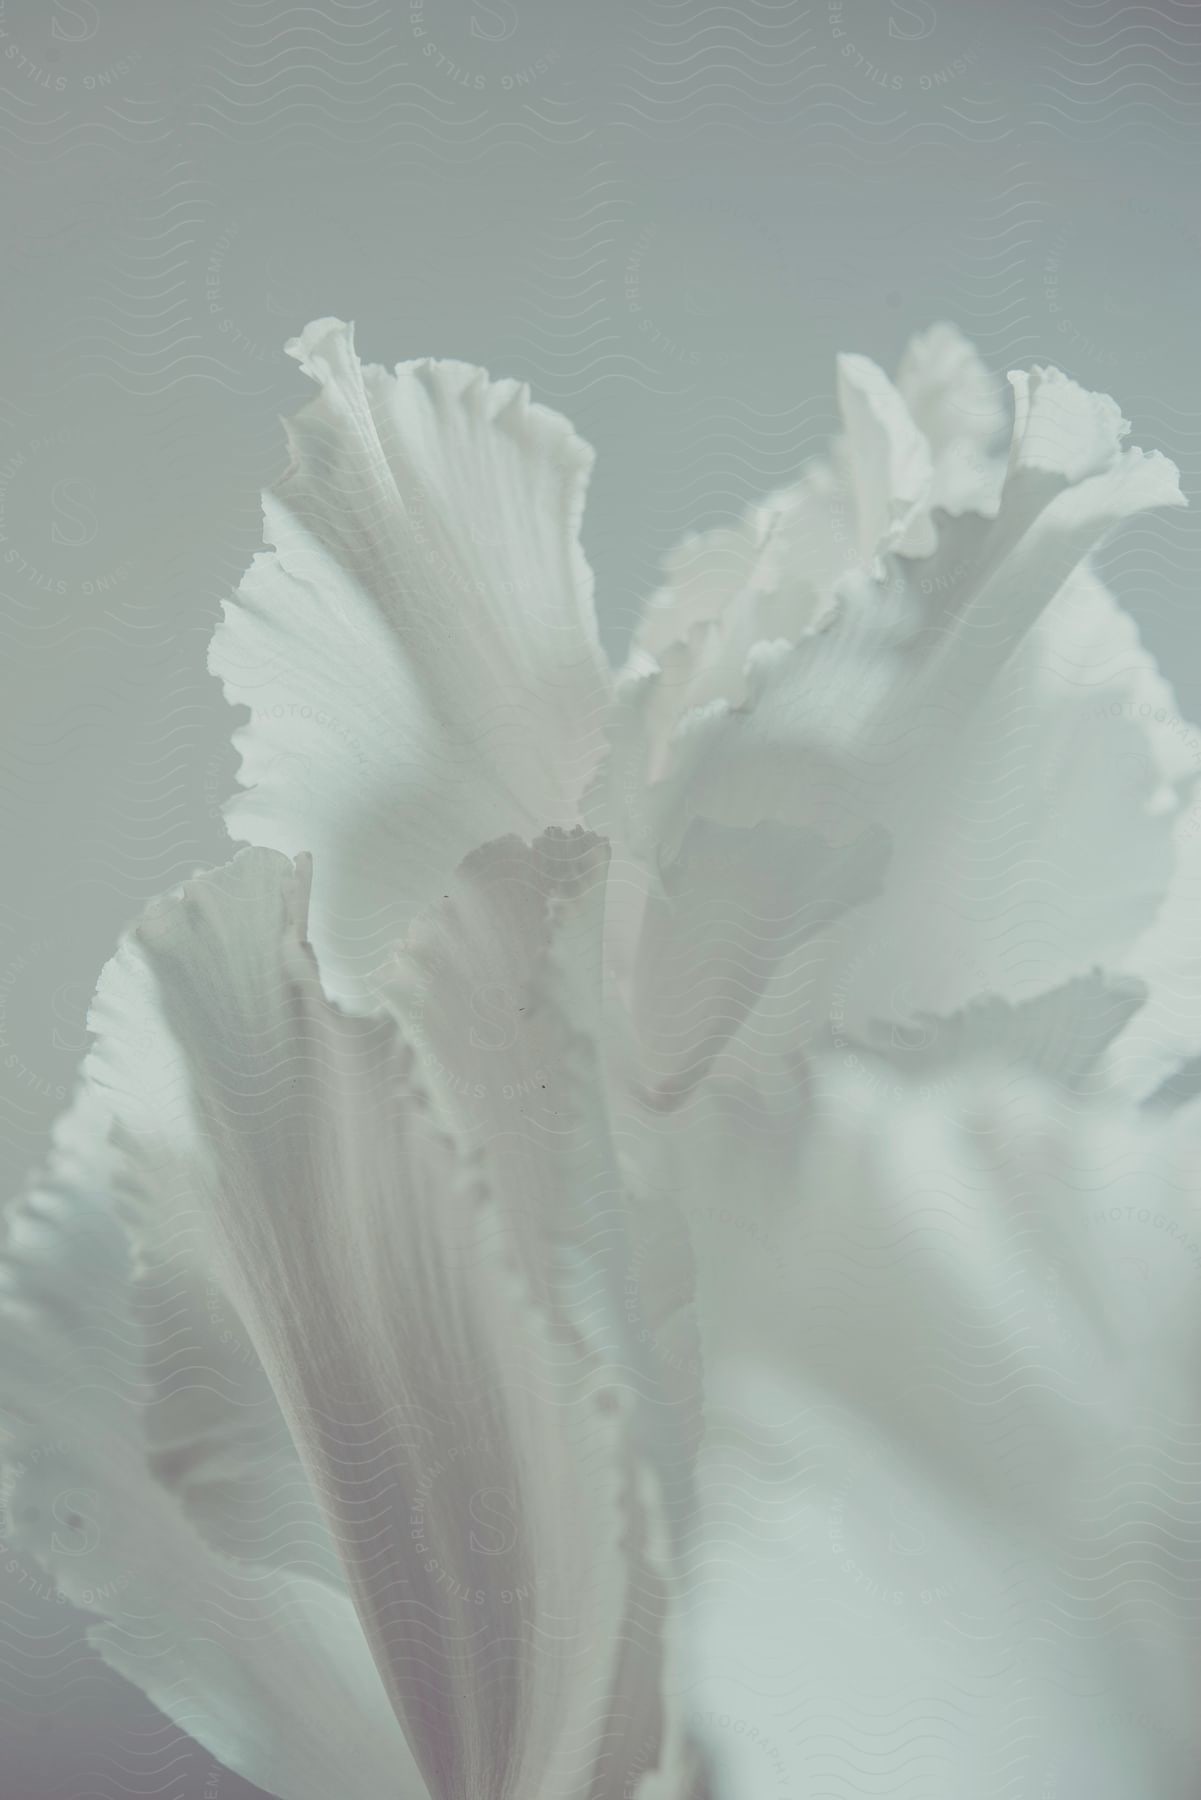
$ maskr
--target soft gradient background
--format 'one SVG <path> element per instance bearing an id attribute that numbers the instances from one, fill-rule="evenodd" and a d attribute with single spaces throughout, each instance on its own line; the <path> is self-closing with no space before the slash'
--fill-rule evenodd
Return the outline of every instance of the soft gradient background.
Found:
<path id="1" fill-rule="evenodd" d="M 145 899 L 227 853 L 218 807 L 233 781 L 229 715 L 204 663 L 217 607 L 259 543 L 258 490 L 282 461 L 279 420 L 306 388 L 281 345 L 308 318 L 331 311 L 357 320 L 362 352 L 382 362 L 426 353 L 478 360 L 567 412 L 600 453 L 585 531 L 605 638 L 616 653 L 670 543 L 787 479 L 832 428 L 832 355 L 854 347 L 892 364 L 909 333 L 943 314 L 962 322 L 997 367 L 1048 359 L 1119 397 L 1140 441 L 1171 453 L 1195 496 L 1201 447 L 1198 334 L 1201 5 L 1195 0 L 476 0 L 0 0 L 0 99 L 7 318 L 0 423 L 0 589 L 3 605 L 5 883 L 0 891 L 0 1154 L 7 1193 L 39 1158 L 85 1043 L 84 1013 L 97 970 Z M 7 1800 L 66 1796 L 234 1800 L 251 1793 L 82 1652 L 82 1624 L 4 1551 L 0 1555 L 0 1791 Z M 1201 716 L 1198 513 L 1140 524 L 1110 555 L 1111 574 L 1177 684 L 1186 713 Z M 1034 1769 L 1015 1772 L 1007 1797 L 1041 1794 Z"/>

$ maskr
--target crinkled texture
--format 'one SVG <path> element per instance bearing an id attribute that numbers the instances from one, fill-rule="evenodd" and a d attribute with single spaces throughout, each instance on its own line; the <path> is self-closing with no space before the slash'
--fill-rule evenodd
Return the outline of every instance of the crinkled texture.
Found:
<path id="1" fill-rule="evenodd" d="M 592 454 L 559 415 L 531 402 L 527 388 L 460 362 L 416 361 L 389 371 L 357 361 L 350 327 L 321 319 L 288 347 L 321 391 L 289 424 L 292 464 L 265 504 L 265 533 L 273 548 L 257 557 L 213 638 L 209 661 L 231 702 L 250 706 L 250 721 L 236 731 L 244 789 L 227 808 L 232 833 L 252 843 L 316 857 L 312 928 L 328 979 L 352 997 L 371 997 L 371 975 L 388 947 L 469 851 L 495 836 L 576 823 L 579 799 L 601 754 L 609 686 L 592 611 L 592 579 L 577 538 Z"/>
<path id="2" fill-rule="evenodd" d="M 862 1066 L 863 1058 L 875 1058 L 922 1082 L 944 1079 L 964 1063 L 983 1056 L 1008 1070 L 1038 1071 L 1068 1094 L 1091 1102 L 1106 1093 L 1105 1053 L 1146 1002 L 1146 987 L 1131 978 L 1107 978 L 1099 970 L 1017 1004 L 990 993 L 978 996 L 960 1011 L 943 1017 L 923 1012 L 871 1023 L 867 1041 L 859 1045 L 839 1030 L 838 1041 L 852 1066 Z"/>
<path id="3" fill-rule="evenodd" d="M 908 347 L 895 383 L 861 355 L 839 359 L 840 437 L 791 487 L 676 552 L 616 684 L 600 660 L 577 530 L 589 455 L 563 421 L 465 364 L 359 365 L 346 327 L 319 320 L 292 347 L 321 390 L 292 427 L 294 462 L 266 513 L 272 543 L 228 611 L 212 654 L 232 699 L 251 705 L 234 826 L 261 845 L 151 908 L 104 976 L 91 1019 L 99 1039 L 50 1176 L 13 1215 L 0 1295 L 10 1488 L 23 1545 L 91 1612 L 101 1653 L 226 1762 L 285 1800 L 324 1800 L 353 1766 L 365 1792 L 450 1800 L 717 1800 L 834 1784 L 890 1793 L 901 1768 L 932 1798 L 1005 1785 L 1183 1800 L 1195 1787 L 1196 1598 L 1187 1577 L 1188 1473 L 1201 1441 L 1193 1288 L 1200 1242 L 1195 805 L 1197 744 L 1089 554 L 1126 517 L 1182 498 L 1170 463 L 1129 447 L 1119 407 L 1050 368 L 1014 375 L 1007 456 L 1005 390 L 953 328 L 938 325 Z"/>
<path id="4" fill-rule="evenodd" d="M 879 368 L 863 356 L 843 356 L 838 364 L 838 398 L 844 429 L 827 458 L 811 461 L 796 484 L 748 510 L 737 524 L 686 540 L 666 561 L 666 585 L 654 596 L 636 634 L 632 669 L 648 656 L 659 664 L 663 676 L 646 776 L 654 781 L 662 774 L 671 732 L 689 710 L 720 697 L 737 706 L 746 702 L 746 662 L 757 644 L 779 640 L 795 643 L 823 618 L 843 577 L 858 570 L 879 574 L 890 551 L 910 557 L 928 557 L 939 545 L 937 513 L 994 515 L 1006 465 L 993 451 L 1006 422 L 1001 385 L 984 367 L 970 345 L 951 326 L 938 326 L 909 345 L 895 388 Z"/>
<path id="5" fill-rule="evenodd" d="M 183 1113 L 198 1151 L 189 1176 L 215 1261 L 267 1368 L 338 1543 L 365 1636 L 432 1796 L 558 1796 L 584 1783 L 598 1798 L 627 1792 L 634 1752 L 656 1769 L 669 1751 L 656 1678 L 666 1604 L 654 1483 L 635 1455 L 623 1372 L 575 1302 L 591 1285 L 570 1262 L 602 1263 L 590 1209 L 566 1250 L 523 1217 L 508 1158 L 490 1141 L 471 1154 L 433 1119 L 409 1050 L 388 1018 L 353 1018 L 326 999 L 305 934 L 308 875 L 272 852 L 251 852 L 151 909 L 103 981 L 97 1021 L 114 1021 L 93 1055 L 93 1077 L 112 1105 L 131 1189 L 153 1232 L 161 1122 Z M 545 924 L 547 899 L 534 879 L 512 898 Z M 576 1196 L 562 1190 L 563 1232 Z M 589 1210 L 596 1195 L 581 1181 L 579 1205 Z M 476 951 L 468 918 L 465 961 Z"/>
<path id="6" fill-rule="evenodd" d="M 879 897 L 845 909 L 821 942 L 797 951 L 777 975 L 752 1027 L 811 1051 L 827 1046 L 833 1022 L 863 1038 L 871 1021 L 955 1012 L 983 992 L 1026 1001 L 1098 966 L 1118 970 L 1154 917 L 1173 874 L 1175 824 L 1187 775 L 1172 701 L 1113 601 L 1081 561 L 1123 515 L 1181 501 L 1174 468 L 1163 459 L 1123 448 L 1118 411 L 1060 377 L 1037 371 L 1019 409 L 1009 467 L 996 517 L 971 516 L 945 525 L 934 557 L 892 559 L 884 583 L 863 572 L 843 578 L 833 615 L 794 646 L 764 646 L 747 662 L 748 702 L 736 708 L 717 703 L 689 718 L 673 739 L 670 772 L 644 800 L 672 823 L 768 806 L 788 822 L 845 842 L 865 832 L 887 833 L 891 853 Z"/>

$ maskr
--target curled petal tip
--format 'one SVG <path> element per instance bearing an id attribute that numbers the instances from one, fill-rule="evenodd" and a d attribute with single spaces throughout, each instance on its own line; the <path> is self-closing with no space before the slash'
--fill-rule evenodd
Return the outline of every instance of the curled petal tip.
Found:
<path id="1" fill-rule="evenodd" d="M 306 373 L 319 383 L 327 378 L 330 367 L 335 361 L 354 362 L 354 324 L 331 316 L 310 321 L 299 334 L 285 342 L 285 353 L 295 359 Z"/>

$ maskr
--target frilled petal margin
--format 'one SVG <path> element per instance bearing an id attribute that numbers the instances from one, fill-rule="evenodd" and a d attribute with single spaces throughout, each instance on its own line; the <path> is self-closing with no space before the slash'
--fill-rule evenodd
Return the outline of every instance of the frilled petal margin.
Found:
<path id="1" fill-rule="evenodd" d="M 934 557 L 893 559 L 887 584 L 860 573 L 843 579 L 832 619 L 793 647 L 761 646 L 749 665 L 749 700 L 739 709 L 715 704 L 676 735 L 673 776 L 653 790 L 663 811 L 728 816 L 766 794 L 787 822 L 887 830 L 893 850 L 880 897 L 848 913 L 826 942 L 817 981 L 802 953 L 783 969 L 758 1022 L 769 1036 L 820 1050 L 836 1023 L 863 1037 L 872 1021 L 955 1011 L 983 991 L 1022 1001 L 1100 965 L 1117 969 L 1154 914 L 1172 873 L 1174 821 L 1185 766 L 1169 726 L 1147 728 L 1146 716 L 1173 717 L 1172 701 L 1111 597 L 1080 563 L 1117 522 L 1148 507 L 1182 504 L 1176 470 L 1165 458 L 1122 446 L 1126 428 L 1114 404 L 1050 370 L 1013 378 L 1017 401 L 1013 445 L 998 515 L 946 522 Z"/>
<path id="2" fill-rule="evenodd" d="M 685 1272 L 686 1244 L 666 1256 L 664 1211 L 629 1193 L 614 1138 L 617 1095 L 607 1089 L 602 951 L 608 901 L 609 845 L 589 832 L 551 830 L 529 845 L 510 838 L 486 846 L 463 861 L 439 904 L 417 920 L 381 978 L 381 991 L 398 1015 L 450 1129 L 485 1156 L 498 1203 L 521 1244 L 538 1302 L 617 1365 L 637 1396 L 640 1438 L 664 1485 L 664 1503 L 673 1520 L 683 1508 L 698 1408 L 694 1392 L 665 1393 L 659 1327 Z M 794 929 L 801 909 L 789 897 L 772 929 Z M 724 968 L 711 976 L 715 989 L 731 972 Z M 729 1005 L 736 1014 L 744 996 L 736 990 Z M 701 952 L 695 931 L 687 955 Z"/>
<path id="3" fill-rule="evenodd" d="M 455 872 L 438 904 L 415 920 L 403 944 L 381 971 L 380 987 L 400 1020 L 444 1124 L 461 1143 L 486 1156 L 494 1189 L 524 1247 L 522 1260 L 540 1305 L 552 1309 L 573 1256 L 594 1272 L 620 1279 L 624 1208 L 609 1135 L 600 1055 L 603 923 L 609 854 L 607 843 L 589 832 L 550 830 L 530 844 L 508 837 L 474 851 Z M 616 1296 L 603 1290 L 593 1297 L 599 1329 Z"/>
<path id="4" fill-rule="evenodd" d="M 531 402 L 527 388 L 459 362 L 416 361 L 388 370 L 358 362 L 349 325 L 328 318 L 311 324 L 289 347 L 321 392 L 288 423 L 292 465 L 265 504 L 265 535 L 273 548 L 257 557 L 214 635 L 209 659 L 231 702 L 250 707 L 250 721 L 236 732 L 243 788 L 227 808 L 231 832 L 251 843 L 316 857 L 312 928 L 326 980 L 361 994 L 378 957 L 469 851 L 507 832 L 575 824 L 578 800 L 601 754 L 610 678 L 597 642 L 591 579 L 577 536 L 592 453 L 559 415 Z"/>
<path id="5" fill-rule="evenodd" d="M 379 1669 L 434 1800 L 560 1800 L 565 1792 L 604 1796 L 669 1787 L 676 1746 L 660 1700 L 661 1631 L 667 1602 L 655 1489 L 631 1452 L 630 1398 L 605 1358 L 536 1303 L 520 1239 L 490 1186 L 487 1155 L 466 1156 L 433 1116 L 416 1077 L 415 1058 L 388 1019 L 348 1017 L 326 998 L 306 938 L 307 871 L 270 852 L 248 852 L 151 909 L 103 978 L 95 1012 L 94 1078 L 111 1102 L 137 1203 L 152 1213 L 161 1120 L 191 1118 L 197 1205 L 210 1224 L 214 1260 L 250 1331 L 329 1515 Z"/>

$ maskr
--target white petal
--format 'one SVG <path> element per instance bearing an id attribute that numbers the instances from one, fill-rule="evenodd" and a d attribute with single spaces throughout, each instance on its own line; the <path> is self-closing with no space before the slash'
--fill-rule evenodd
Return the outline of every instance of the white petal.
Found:
<path id="1" fill-rule="evenodd" d="M 1066 582 L 1032 632 L 998 671 L 965 648 L 973 667 L 961 687 L 950 671 L 959 651 L 949 653 L 945 686 L 927 688 L 921 674 L 911 716 L 894 709 L 889 736 L 880 735 L 878 757 L 890 738 L 897 751 L 885 815 L 896 848 L 883 898 L 857 920 L 858 943 L 848 954 L 850 1017 L 873 1005 L 882 1018 L 916 1010 L 952 1011 L 987 990 L 1018 1000 L 1044 993 L 1099 965 L 1128 971 L 1130 949 L 1155 916 L 1172 879 L 1179 768 L 1170 746 L 1164 752 L 1142 714 L 1155 672 L 1125 616 L 1094 579 L 1079 572 Z M 853 803 L 863 802 L 859 768 L 849 785 Z M 1076 627 L 1081 614 L 1102 626 L 1086 634 Z M 903 971 L 890 968 L 902 943 L 906 946 Z"/>
<path id="2" fill-rule="evenodd" d="M 199 1252 L 197 1217 L 187 1212 L 188 1177 L 166 1146 L 156 1162 L 155 1231 L 143 1230 L 135 1259 L 115 1200 L 120 1168 L 107 1143 L 112 1120 L 96 1089 L 85 1083 L 57 1127 L 51 1168 L 8 1216 L 8 1253 L 13 1263 L 12 1298 L 18 1316 L 60 1327 L 40 1335 L 24 1398 L 29 1418 L 52 1413 L 62 1429 L 77 1399 L 89 1433 L 106 1423 L 108 1403 L 115 1405 L 111 1429 L 136 1436 L 136 1459 L 170 1491 L 211 1549 L 261 1568 L 281 1566 L 342 1585 L 342 1573 L 274 1394 L 234 1309 Z M 8 1405 L 18 1410 L 19 1355 L 8 1375 Z M 42 1313 L 21 1312 L 37 1297 Z"/>
<path id="3" fill-rule="evenodd" d="M 102 995 L 93 1020 L 106 1033 L 115 1022 L 130 1066 L 121 1071 L 127 1081 L 146 1055 L 158 1057 L 159 1094 L 170 1093 L 173 1103 L 136 1116 L 127 1105 L 123 1127 L 140 1133 L 144 1180 L 153 1155 L 154 1211 L 140 1216 L 137 1252 L 122 1290 L 120 1342 L 127 1348 L 136 1339 L 141 1449 L 150 1470 L 171 1492 L 211 1549 L 262 1568 L 281 1567 L 343 1587 L 344 1574 L 274 1392 L 240 1319 L 207 1254 L 206 1224 L 195 1202 L 195 1164 L 205 1154 L 186 1103 L 186 1071 L 176 1051 L 129 1018 L 108 1020 Z M 110 1148 L 111 1106 L 93 1084 L 85 1082 L 57 1134 L 54 1185 L 78 1207 L 81 1195 L 93 1195 L 116 1245 L 123 1246 L 122 1161 Z"/>
<path id="4" fill-rule="evenodd" d="M 717 622 L 757 575 L 777 521 L 780 508 L 770 500 L 749 508 L 734 525 L 687 537 L 669 554 L 664 564 L 665 584 L 651 601 L 636 630 L 635 641 L 640 650 L 658 660 L 674 645 L 683 644 L 698 627 Z"/>
<path id="5" fill-rule="evenodd" d="M 1174 816 L 1187 767 L 1171 702 L 1120 609 L 1078 561 L 1127 511 L 1180 500 L 1172 465 L 1120 446 L 1120 422 L 1113 404 L 1043 372 L 1023 405 L 999 515 L 950 522 L 933 558 L 893 560 L 887 584 L 847 576 L 834 621 L 786 654 L 760 655 L 750 701 L 741 709 L 712 709 L 688 730 L 691 808 L 726 816 L 746 792 L 785 795 L 794 825 L 809 820 L 833 838 L 872 824 L 888 832 L 894 849 L 880 899 L 848 914 L 824 949 L 825 975 L 797 955 L 777 979 L 764 1029 L 817 1049 L 835 1020 L 862 1039 L 871 1022 L 955 1011 L 984 991 L 1022 1001 L 1101 965 L 1124 970 L 1126 954 L 1155 915 L 1172 874 Z"/>
<path id="6" fill-rule="evenodd" d="M 961 709 L 977 697 L 1090 552 L 1121 521 L 1151 507 L 1184 504 L 1175 467 L 1159 453 L 1121 447 L 1127 428 L 1114 401 L 1088 392 L 1054 369 L 1037 369 L 1028 375 L 1014 373 L 1015 417 L 1008 469 L 998 518 L 987 528 L 974 526 L 942 550 L 939 564 L 902 569 L 904 579 L 933 581 L 942 601 L 941 619 L 931 621 L 940 636 L 921 677 L 922 698 L 941 688 L 943 702 Z M 953 559 L 965 565 L 953 573 L 946 566 Z"/>
<path id="7" fill-rule="evenodd" d="M 1176 814 L 1174 835 L 1175 867 L 1163 904 L 1143 935 L 1122 960 L 1122 966 L 1143 979 L 1149 990 L 1148 1003 L 1115 1045 L 1110 1060 L 1111 1079 L 1143 1098 L 1158 1093 L 1165 1104 L 1190 1092 L 1194 1065 L 1201 1052 L 1201 934 L 1197 931 L 1201 910 L 1201 820 L 1194 788 L 1185 807 Z M 1201 738 L 1193 726 L 1181 730 L 1180 743 L 1201 750 Z"/>
<path id="8" fill-rule="evenodd" d="M 638 784 L 638 763 L 653 734 L 660 675 L 625 676 L 618 693 L 622 719 L 610 762 L 590 798 L 590 818 L 600 829 L 615 832 L 618 851 L 610 881 L 607 958 L 629 1015 L 628 1077 L 643 1103 L 658 1109 L 676 1107 L 694 1090 L 753 1011 L 778 970 L 796 953 L 816 957 L 832 923 L 878 894 L 888 853 L 887 833 L 844 816 L 831 819 L 810 804 L 811 797 L 767 725 L 755 754 L 761 697 L 773 690 L 772 668 L 790 655 L 786 646 L 760 646 L 747 665 L 747 704 L 736 708 L 721 700 L 688 715 L 671 740 L 665 777 L 647 786 Z M 850 729 L 845 711 L 837 729 Z"/>
<path id="9" fill-rule="evenodd" d="M 486 1159 L 493 1198 L 521 1247 L 520 1261 L 539 1306 L 554 1314 L 567 1282 L 574 1330 L 586 1328 L 591 1342 L 620 1361 L 621 1282 L 626 1258 L 627 1208 L 608 1126 L 601 1056 L 603 926 L 609 846 L 591 833 L 551 831 L 528 845 L 509 837 L 475 851 L 449 879 L 441 903 L 414 922 L 405 944 L 381 975 L 380 990 L 405 1027 L 433 1106 L 455 1140 Z"/>
<path id="10" fill-rule="evenodd" d="M 213 639 L 210 661 L 232 701 L 250 706 L 251 722 L 237 733 L 245 792 L 229 803 L 230 830 L 254 843 L 316 856 L 314 931 L 326 967 L 359 992 L 384 947 L 472 847 L 510 830 L 529 835 L 549 824 L 571 825 L 600 752 L 609 682 L 596 637 L 590 575 L 577 538 L 591 453 L 558 415 L 531 403 L 526 388 L 460 363 L 412 362 L 389 371 L 358 363 L 348 326 L 322 319 L 289 346 L 321 391 L 290 423 L 293 464 L 265 506 L 266 534 L 274 548 L 257 558 Z"/>
<path id="11" fill-rule="evenodd" d="M 1094 1101 L 1111 1086 L 1108 1071 L 1102 1064 L 1107 1050 L 1145 1003 L 1147 990 L 1141 981 L 1094 972 L 1016 1005 L 992 993 L 979 996 L 959 1012 L 945 1017 L 922 1012 L 873 1023 L 867 1044 L 857 1045 L 842 1032 L 834 1034 L 852 1062 L 856 1055 L 876 1057 L 922 1082 L 945 1078 L 966 1060 L 987 1055 L 995 1064 L 1039 1072 L 1067 1092 Z"/>
<path id="12" fill-rule="evenodd" d="M 1055 1094 L 985 1067 L 926 1099 L 915 1086 L 837 1081 L 819 1069 L 805 1149 L 789 1190 L 743 1192 L 744 1230 L 698 1240 L 701 1307 L 715 1416 L 702 1473 L 710 1520 L 707 1561 L 697 1570 L 695 1627 L 702 1700 L 733 1795 L 761 1789 L 774 1754 L 781 1784 L 894 1794 L 900 1779 L 930 1798 L 1024 1787 L 1034 1792 L 1051 1768 L 1063 1793 L 1191 1795 L 1201 1743 L 1193 1700 L 1201 1670 L 1196 1624 L 1201 1593 L 1192 1566 L 1201 1437 L 1196 1291 L 1201 1220 L 1195 1123 L 1159 1133 L 1134 1116 L 1063 1115 Z M 731 1714 L 745 1721 L 740 1735 L 719 1728 Z"/>
<path id="13" fill-rule="evenodd" d="M 926 438 L 933 460 L 930 505 L 957 516 L 969 511 L 990 515 L 996 510 L 1005 463 L 995 455 L 996 444 L 1008 422 L 1002 382 L 987 369 L 975 349 L 956 328 L 943 322 L 914 338 L 907 347 L 898 370 L 897 387 L 913 419 Z"/>
<path id="14" fill-rule="evenodd" d="M 647 1316 L 661 1303 L 646 1265 L 664 1253 L 665 1217 L 628 1195 L 605 1104 L 606 1079 L 619 1059 L 598 1054 L 606 1023 L 602 977 L 608 845 L 589 833 L 550 831 L 528 846 L 510 838 L 480 848 L 456 872 L 440 905 L 416 921 L 380 988 L 413 1042 L 434 1103 L 457 1138 L 484 1153 L 495 1202 L 522 1248 L 520 1256 L 539 1304 L 626 1372 L 641 1394 L 638 1430 L 673 1510 L 685 1483 L 696 1422 L 696 1391 L 680 1391 L 673 1406 L 659 1392 L 664 1371 L 646 1349 Z M 632 1275 L 638 1278 L 641 1303 L 635 1323 L 628 1300 Z"/>
<path id="15" fill-rule="evenodd" d="M 550 830 L 529 845 L 512 836 L 480 847 L 447 880 L 441 902 L 417 919 L 386 970 L 386 992 L 417 1052 L 430 1090 L 463 1135 L 485 1141 L 500 1129 L 522 1129 L 541 1113 L 550 1116 L 580 1083 L 562 1064 L 570 1051 L 593 1063 L 600 1021 L 602 927 L 609 846 L 592 832 Z M 558 990 L 561 979 L 571 981 L 571 995 Z"/>
<path id="16" fill-rule="evenodd" d="M 0 1415 L 6 1420 L 4 1501 L 10 1547 L 40 1561 L 72 1604 L 103 1619 L 89 1636 L 106 1661 L 141 1688 L 160 1709 L 231 1769 L 283 1800 L 326 1800 L 353 1765 L 366 1791 L 421 1798 L 425 1794 L 348 1597 L 303 1574 L 232 1560 L 211 1549 L 148 1464 L 155 1381 L 164 1379 L 159 1335 L 139 1328 L 128 1240 L 104 1193 L 87 1176 L 106 1169 L 103 1110 L 87 1089 L 62 1127 L 51 1172 L 10 1215 L 7 1253 L 0 1275 Z"/>
<path id="17" fill-rule="evenodd" d="M 755 806 L 747 795 L 747 824 L 725 824 L 701 817 L 690 820 L 677 855 L 661 868 L 661 891 L 652 896 L 645 910 L 631 985 L 632 1006 L 640 1053 L 640 1084 L 646 1100 L 657 1108 L 673 1107 L 695 1090 L 753 1009 L 782 962 L 801 945 L 819 940 L 841 916 L 878 893 L 888 848 L 881 834 L 863 833 L 847 845 L 829 842 L 821 832 L 754 816 Z"/>
<path id="18" fill-rule="evenodd" d="M 207 1544 L 224 1555 L 265 1569 L 279 1568 L 345 1589 L 345 1575 L 312 1488 L 275 1395 L 239 1317 L 211 1267 L 204 1264 L 182 1237 L 198 1230 L 199 1219 L 173 1218 L 171 1247 L 143 1235 L 129 1305 L 144 1334 L 148 1391 L 144 1416 L 147 1457 L 155 1477 L 169 1487 Z"/>
<path id="19" fill-rule="evenodd" d="M 933 470 L 930 448 L 896 388 L 870 359 L 859 355 L 842 355 L 837 363 L 839 406 L 846 430 L 840 453 L 854 499 L 858 541 L 858 561 L 869 568 L 881 556 L 902 545 L 913 554 L 928 554 L 937 543 L 927 516 Z"/>
<path id="20" fill-rule="evenodd" d="M 958 332 L 944 324 L 910 343 L 895 387 L 869 358 L 852 355 L 838 359 L 838 394 L 844 428 L 827 459 L 811 461 L 794 485 L 747 509 L 735 525 L 688 538 L 666 559 L 664 585 L 653 598 L 635 636 L 635 657 L 653 657 L 663 669 L 650 775 L 659 777 L 665 738 L 687 710 L 720 697 L 743 704 L 747 658 L 757 643 L 779 640 L 795 643 L 828 607 L 839 578 L 853 568 L 878 570 L 881 557 L 894 550 L 907 556 L 928 556 L 938 543 L 934 511 L 995 513 L 1005 464 L 992 450 L 1006 420 L 1002 386 Z"/>
<path id="21" fill-rule="evenodd" d="M 603 1357 L 536 1306 L 525 1241 L 491 1191 L 488 1155 L 463 1160 L 413 1083 L 413 1060 L 388 1020 L 348 1017 L 326 1000 L 305 938 L 305 880 L 282 857 L 252 851 L 151 910 L 106 977 L 96 1021 L 110 1020 L 115 1042 L 97 1047 L 96 1081 L 109 1083 L 131 1160 L 154 1176 L 154 1119 L 188 1107 L 199 1146 L 196 1203 L 207 1212 L 224 1280 L 235 1295 L 328 1509 L 381 1674 L 433 1794 L 528 1795 L 554 1800 L 573 1790 L 621 1793 L 635 1751 L 655 1762 L 655 1744 L 630 1744 L 612 1720 L 628 1687 L 627 1656 L 638 1655 L 651 1716 L 665 1595 L 647 1494 L 630 1448 L 629 1401 Z M 119 1038 L 152 1003 L 175 1053 L 122 1051 Z M 152 1212 L 152 1180 L 141 1201 Z"/>

